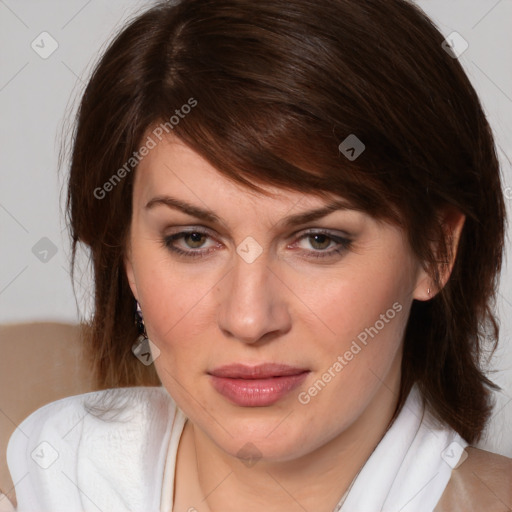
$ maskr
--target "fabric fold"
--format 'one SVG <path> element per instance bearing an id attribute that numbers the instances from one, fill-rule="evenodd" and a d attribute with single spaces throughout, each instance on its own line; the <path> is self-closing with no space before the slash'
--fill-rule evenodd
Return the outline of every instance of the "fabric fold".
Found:
<path id="1" fill-rule="evenodd" d="M 413 386 L 401 412 L 384 436 L 356 478 L 339 512 L 432 512 L 440 499 L 450 478 L 452 469 L 456 466 L 467 444 L 465 440 L 450 428 L 438 424 L 428 410 L 424 410 L 418 386 Z"/>

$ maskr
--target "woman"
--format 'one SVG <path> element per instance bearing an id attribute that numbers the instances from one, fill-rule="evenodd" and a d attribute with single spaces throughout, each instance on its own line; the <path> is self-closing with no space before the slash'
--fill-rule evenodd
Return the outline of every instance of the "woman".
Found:
<path id="1" fill-rule="evenodd" d="M 56 401 L 28 417 L 9 443 L 8 458 L 20 510 L 250 511 L 386 511 L 503 510 L 511 505 L 511 460 L 470 447 L 480 438 L 491 411 L 490 383 L 478 364 L 485 339 L 497 340 L 498 328 L 492 309 L 503 246 L 504 206 L 493 139 L 478 98 L 454 55 L 445 49 L 444 38 L 419 9 L 406 1 L 302 0 L 184 0 L 176 5 L 164 2 L 138 17 L 120 33 L 100 61 L 84 93 L 77 121 L 68 194 L 69 216 L 75 251 L 79 242 L 89 247 L 95 275 L 95 311 L 88 342 L 98 383 L 107 390 Z"/>

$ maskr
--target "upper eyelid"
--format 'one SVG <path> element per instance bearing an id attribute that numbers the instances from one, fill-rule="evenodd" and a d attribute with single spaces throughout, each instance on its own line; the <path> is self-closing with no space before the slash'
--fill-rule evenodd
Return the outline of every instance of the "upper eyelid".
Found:
<path id="1" fill-rule="evenodd" d="M 310 227 L 308 228 L 302 228 L 297 230 L 293 232 L 290 236 L 295 236 L 302 233 L 305 235 L 310 234 L 323 234 L 332 235 L 333 237 L 344 238 L 352 238 L 353 236 L 348 231 L 332 228 Z"/>
<path id="2" fill-rule="evenodd" d="M 183 234 L 187 234 L 198 233 L 206 235 L 211 238 L 218 240 L 219 238 L 218 233 L 211 229 L 201 225 L 195 226 L 190 226 L 174 226 L 175 229 L 171 231 L 166 229 L 163 231 L 164 235 L 163 234 L 164 238 L 169 238 L 178 235 Z"/>

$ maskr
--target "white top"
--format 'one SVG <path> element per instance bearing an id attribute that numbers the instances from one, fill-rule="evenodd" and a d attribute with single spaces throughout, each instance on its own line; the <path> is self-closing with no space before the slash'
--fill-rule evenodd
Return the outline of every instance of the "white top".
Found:
<path id="1" fill-rule="evenodd" d="M 25 419 L 10 438 L 7 451 L 7 461 L 16 490 L 19 512 L 168 512 L 172 511 L 176 455 L 186 417 L 163 387 L 134 387 L 106 390 L 65 398 L 42 407 Z M 350 490 L 335 510 L 343 512 L 362 510 L 366 512 L 432 512 L 446 487 L 453 467 L 457 464 L 467 444 L 456 432 L 435 422 L 430 414 L 424 411 L 419 392 L 414 386 L 403 409 L 352 483 Z M 15 510 L 4 497 L 0 501 L 0 510 Z"/>

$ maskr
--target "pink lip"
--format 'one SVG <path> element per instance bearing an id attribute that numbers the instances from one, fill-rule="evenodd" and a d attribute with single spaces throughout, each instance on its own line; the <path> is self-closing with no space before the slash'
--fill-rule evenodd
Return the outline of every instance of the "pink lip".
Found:
<path id="1" fill-rule="evenodd" d="M 275 403 L 301 384 L 309 373 L 307 369 L 292 367 L 287 365 L 271 363 L 267 363 L 256 366 L 250 366 L 239 364 L 234 364 L 220 367 L 210 372 L 212 386 L 221 394 L 235 404 L 240 406 L 255 407 L 267 406 Z"/>

